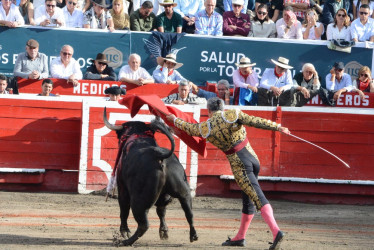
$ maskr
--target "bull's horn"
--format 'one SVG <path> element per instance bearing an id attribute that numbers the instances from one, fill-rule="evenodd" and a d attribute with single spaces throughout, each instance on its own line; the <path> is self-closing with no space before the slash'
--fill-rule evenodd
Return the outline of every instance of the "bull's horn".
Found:
<path id="1" fill-rule="evenodd" d="M 114 125 L 110 123 L 109 122 L 107 119 L 106 111 L 106 107 L 104 107 L 103 119 L 104 121 L 105 126 L 111 130 L 117 131 L 118 130 L 122 130 L 123 128 L 123 126 L 121 125 Z"/>

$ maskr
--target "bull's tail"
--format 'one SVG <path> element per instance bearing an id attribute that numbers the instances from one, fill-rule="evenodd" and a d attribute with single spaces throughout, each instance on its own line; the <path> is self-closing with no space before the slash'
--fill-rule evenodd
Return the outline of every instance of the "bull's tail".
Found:
<path id="1" fill-rule="evenodd" d="M 159 117 L 156 117 L 156 119 L 152 120 L 151 124 L 150 124 L 152 129 L 156 132 L 157 131 L 159 131 L 167 136 L 171 143 L 171 149 L 169 150 L 165 150 L 164 148 L 160 148 L 156 149 L 157 153 L 158 153 L 160 158 L 165 159 L 169 157 L 173 154 L 175 148 L 175 144 L 174 139 L 171 133 L 166 125 L 161 121 Z"/>

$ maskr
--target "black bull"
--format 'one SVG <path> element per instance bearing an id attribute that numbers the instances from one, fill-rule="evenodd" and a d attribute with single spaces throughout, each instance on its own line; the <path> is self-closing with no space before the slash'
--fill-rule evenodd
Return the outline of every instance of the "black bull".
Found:
<path id="1" fill-rule="evenodd" d="M 168 239 L 168 228 L 165 221 L 166 207 L 173 197 L 178 199 L 185 213 L 185 215 L 190 227 L 190 242 L 196 241 L 198 237 L 193 224 L 192 201 L 189 187 L 184 169 L 176 156 L 173 152 L 175 147 L 174 140 L 168 129 L 164 124 L 157 120 L 152 121 L 150 125 L 140 122 L 127 122 L 119 126 L 110 124 L 106 117 L 106 109 L 104 109 L 104 121 L 106 126 L 111 130 L 115 130 L 120 141 L 124 141 L 122 149 L 121 165 L 117 173 L 118 195 L 121 222 L 120 231 L 125 240 L 123 242 L 124 245 L 131 245 L 143 235 L 148 230 L 149 226 L 147 215 L 150 208 L 155 204 L 157 208 L 156 210 L 160 220 L 159 234 L 161 239 Z M 153 136 L 156 131 L 159 131 L 167 136 L 171 143 L 171 149 L 162 148 L 158 146 Z M 136 232 L 130 237 L 131 234 L 127 222 L 130 206 L 134 217 L 138 225 Z"/>

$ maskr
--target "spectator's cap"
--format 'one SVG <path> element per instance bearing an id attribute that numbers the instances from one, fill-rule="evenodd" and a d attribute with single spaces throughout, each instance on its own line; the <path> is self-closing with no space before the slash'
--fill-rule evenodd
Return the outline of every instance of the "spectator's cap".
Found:
<path id="1" fill-rule="evenodd" d="M 335 62 L 333 66 L 335 69 L 344 69 L 344 63 L 342 62 Z"/>
<path id="2" fill-rule="evenodd" d="M 272 59 L 271 60 L 273 63 L 282 68 L 287 69 L 292 69 L 293 67 L 289 65 L 289 59 L 283 57 L 279 57 L 277 61 Z"/>
<path id="3" fill-rule="evenodd" d="M 91 60 L 94 61 L 100 62 L 108 64 L 109 63 L 106 58 L 106 55 L 102 53 L 98 53 L 95 60 Z"/>
<path id="4" fill-rule="evenodd" d="M 157 57 L 157 61 L 158 65 L 163 66 L 164 64 L 164 60 L 169 61 L 176 64 L 174 68 L 175 69 L 179 68 L 184 65 L 182 63 L 178 63 L 176 60 L 176 55 L 171 53 L 172 54 L 169 54 L 165 57 Z"/>
<path id="5" fill-rule="evenodd" d="M 169 5 L 173 5 L 173 7 L 176 7 L 177 5 L 178 4 L 173 2 L 175 1 L 171 0 L 164 0 L 158 4 L 162 6 Z"/>
<path id="6" fill-rule="evenodd" d="M 113 86 L 111 87 L 110 87 L 106 89 L 105 89 L 104 93 L 108 95 L 110 94 L 117 95 L 124 95 L 126 94 L 126 90 L 121 88 L 117 86 Z"/>
<path id="7" fill-rule="evenodd" d="M 26 44 L 26 45 L 30 47 L 37 48 L 39 47 L 39 43 L 35 40 L 33 39 L 31 39 L 27 41 Z"/>
<path id="8" fill-rule="evenodd" d="M 106 8 L 107 8 L 111 5 L 107 5 L 105 0 L 92 0 L 93 2 L 94 3 L 101 7 Z"/>
<path id="9" fill-rule="evenodd" d="M 235 5 L 233 4 L 238 5 L 244 5 L 244 0 L 232 0 L 232 5 Z"/>
<path id="10" fill-rule="evenodd" d="M 236 63 L 234 64 L 238 67 L 248 67 L 256 65 L 256 63 L 251 63 L 251 60 L 247 57 L 242 57 L 239 62 L 240 63 Z"/>

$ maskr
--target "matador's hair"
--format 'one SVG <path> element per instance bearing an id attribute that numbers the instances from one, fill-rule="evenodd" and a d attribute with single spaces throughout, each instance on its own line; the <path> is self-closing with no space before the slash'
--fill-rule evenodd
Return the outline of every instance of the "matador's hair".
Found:
<path id="1" fill-rule="evenodd" d="M 212 97 L 214 98 L 210 98 L 207 102 L 207 109 L 212 112 L 219 111 L 223 111 L 224 109 L 224 104 L 223 100 L 217 97 Z"/>

